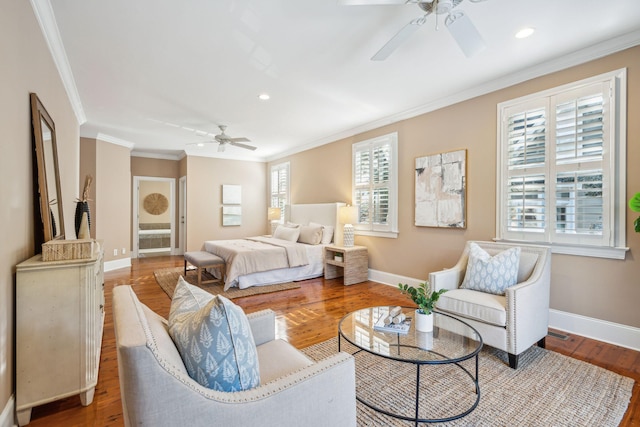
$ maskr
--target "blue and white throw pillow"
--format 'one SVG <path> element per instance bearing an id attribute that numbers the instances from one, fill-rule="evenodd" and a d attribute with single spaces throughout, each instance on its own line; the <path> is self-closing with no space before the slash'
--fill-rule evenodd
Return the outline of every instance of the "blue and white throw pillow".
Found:
<path id="1" fill-rule="evenodd" d="M 488 253 L 475 243 L 470 243 L 468 263 L 465 276 L 462 283 L 461 288 L 475 290 L 498 295 L 504 295 L 507 288 L 516 284 L 518 273 L 521 248 L 517 247 L 510 248 L 491 257 Z"/>
<path id="2" fill-rule="evenodd" d="M 186 282 L 181 277 L 174 292 L 169 315 L 169 332 L 182 358 L 188 373 L 196 381 L 205 387 L 220 391 L 232 392 L 250 389 L 259 385 L 260 381 L 257 351 L 248 319 L 242 309 L 223 296 L 214 296 L 205 291 Z"/>

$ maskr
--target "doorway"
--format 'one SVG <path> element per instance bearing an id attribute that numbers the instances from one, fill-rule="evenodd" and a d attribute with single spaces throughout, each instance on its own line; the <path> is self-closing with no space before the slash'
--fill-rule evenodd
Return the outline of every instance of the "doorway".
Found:
<path id="1" fill-rule="evenodd" d="M 179 178 L 179 188 L 178 192 L 179 202 L 179 212 L 178 235 L 179 237 L 178 254 L 184 254 L 186 251 L 186 231 L 187 227 L 186 220 L 187 195 L 186 188 L 186 176 L 184 176 Z"/>
<path id="2" fill-rule="evenodd" d="M 169 178 L 135 176 L 133 192 L 133 226 L 134 234 L 133 239 L 134 257 L 143 257 L 169 255 L 173 255 L 175 251 L 175 179 Z"/>

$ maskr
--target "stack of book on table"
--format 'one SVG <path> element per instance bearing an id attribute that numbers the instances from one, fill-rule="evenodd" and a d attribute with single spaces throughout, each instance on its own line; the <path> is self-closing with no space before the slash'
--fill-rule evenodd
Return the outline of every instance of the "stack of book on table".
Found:
<path id="1" fill-rule="evenodd" d="M 411 318 L 402 313 L 400 305 L 390 310 L 389 314 L 383 314 L 377 321 L 374 326 L 374 330 L 384 332 L 389 332 L 403 334 L 407 334 L 409 330 L 411 322 Z"/>

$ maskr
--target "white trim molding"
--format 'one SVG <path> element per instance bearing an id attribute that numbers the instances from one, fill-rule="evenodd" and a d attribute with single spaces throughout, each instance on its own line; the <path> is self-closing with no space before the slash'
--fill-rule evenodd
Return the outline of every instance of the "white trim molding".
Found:
<path id="1" fill-rule="evenodd" d="M 640 328 L 637 328 L 625 325 L 566 312 L 550 309 L 549 316 L 549 327 L 599 341 L 631 349 L 636 351 L 640 351 Z M 372 281 L 396 287 L 398 283 L 405 283 L 415 286 L 427 279 L 417 279 L 375 270 L 369 268 L 368 273 L 368 279 Z"/>
<path id="2" fill-rule="evenodd" d="M 104 271 L 106 272 L 115 270 L 123 268 L 127 268 L 131 267 L 131 259 L 129 256 L 128 258 L 124 258 L 111 261 L 108 261 L 104 263 Z"/>
<path id="3" fill-rule="evenodd" d="M 53 10 L 49 0 L 30 0 L 33 11 L 40 27 L 57 69 L 59 73 L 64 87 L 79 125 L 84 124 L 87 120 L 75 82 L 72 71 L 59 31 Z"/>
<path id="4" fill-rule="evenodd" d="M 15 405 L 14 397 L 15 396 L 11 395 L 5 406 L 0 414 L 0 427 L 15 427 L 14 421 Z"/>
<path id="5" fill-rule="evenodd" d="M 604 342 L 631 349 L 636 351 L 640 351 L 640 328 L 638 328 L 616 323 L 552 309 L 550 309 L 549 318 L 549 327 Z"/>
<path id="6" fill-rule="evenodd" d="M 96 135 L 96 140 L 101 140 L 101 141 L 110 143 L 116 145 L 122 146 L 131 150 L 133 149 L 135 144 L 125 140 L 105 134 L 98 132 L 97 137 Z"/>

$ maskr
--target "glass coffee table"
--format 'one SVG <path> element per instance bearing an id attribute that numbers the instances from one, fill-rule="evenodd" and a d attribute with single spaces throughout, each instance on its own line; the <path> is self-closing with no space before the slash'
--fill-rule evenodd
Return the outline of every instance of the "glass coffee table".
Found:
<path id="1" fill-rule="evenodd" d="M 468 324 L 444 313 L 434 312 L 434 330 L 428 333 L 415 331 L 413 320 L 407 334 L 374 330 L 375 323 L 383 316 L 387 316 L 394 307 L 383 306 L 366 308 L 348 314 L 339 322 L 338 351 L 349 351 L 356 359 L 356 399 L 373 410 L 395 418 L 418 423 L 431 423 L 451 421 L 466 416 L 477 407 L 480 397 L 478 378 L 478 356 L 483 344 L 480 334 Z M 402 312 L 408 317 L 414 317 L 415 308 L 402 307 Z"/>

